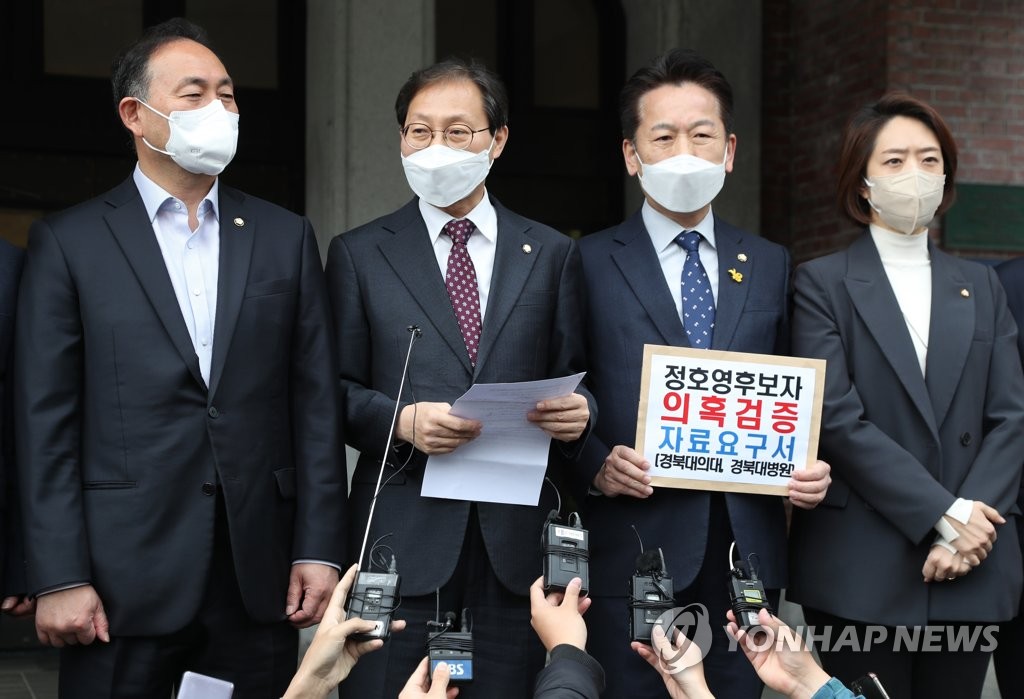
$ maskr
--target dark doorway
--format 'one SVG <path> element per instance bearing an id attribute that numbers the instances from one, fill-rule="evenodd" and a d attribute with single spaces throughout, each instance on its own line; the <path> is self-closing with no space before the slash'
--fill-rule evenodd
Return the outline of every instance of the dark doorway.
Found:
<path id="1" fill-rule="evenodd" d="M 577 237 L 620 222 L 623 217 L 623 173 L 616 99 L 624 79 L 625 50 L 624 17 L 620 3 L 610 0 L 436 0 L 436 57 L 456 55 L 477 57 L 499 73 L 508 87 L 510 100 L 510 141 L 488 178 L 489 188 L 509 208 Z"/>
<path id="2" fill-rule="evenodd" d="M 146 27 L 174 16 L 184 16 L 204 26 L 236 83 L 241 119 L 238 155 L 223 176 L 223 181 L 301 212 L 304 204 L 305 2 L 286 0 L 141 0 L 40 0 L 32 2 L 7 2 L 0 16 L 0 70 L 10 95 L 0 116 L 0 234 L 20 242 L 30 221 L 39 215 L 96 196 L 128 176 L 135 161 L 129 138 L 118 121 L 109 86 L 109 67 L 118 50 L 138 37 Z"/>

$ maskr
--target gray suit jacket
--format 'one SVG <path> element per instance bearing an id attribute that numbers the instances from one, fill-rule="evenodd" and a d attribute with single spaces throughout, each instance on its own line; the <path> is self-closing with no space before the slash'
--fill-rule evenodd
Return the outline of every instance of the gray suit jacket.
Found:
<path id="1" fill-rule="evenodd" d="M 584 238 L 581 244 L 587 291 L 588 377 L 602 416 L 585 446 L 576 470 L 579 497 L 586 498 L 584 525 L 591 531 L 591 593 L 601 595 L 624 595 L 639 550 L 631 525 L 636 525 L 647 547 L 661 547 L 678 591 L 692 584 L 701 569 L 709 533 L 709 505 L 711 496 L 709 492 L 660 488 L 647 500 L 584 495 L 614 444 L 634 445 L 644 344 L 690 346 L 640 212 L 620 225 Z M 788 338 L 787 307 L 789 256 L 784 248 L 715 219 L 715 235 L 720 271 L 713 349 L 771 354 L 784 351 Z M 742 556 L 756 551 L 760 562 L 760 575 L 769 588 L 785 586 L 785 522 L 782 498 L 739 494 L 725 495 L 732 528 Z M 732 281 L 727 269 L 736 268 L 744 275 L 742 284 Z"/>
<path id="2" fill-rule="evenodd" d="M 423 333 L 413 348 L 403 402 L 453 402 L 474 383 L 512 382 L 568 375 L 584 369 L 580 260 L 575 242 L 557 231 L 514 214 L 495 202 L 499 230 L 492 280 L 475 371 L 471 365 L 416 199 L 397 211 L 337 237 L 331 242 L 326 271 L 338 338 L 346 433 L 350 444 L 361 452 L 350 494 L 352 557 L 358 556 L 382 453 L 391 423 L 409 337 L 407 326 L 418 325 Z M 370 540 L 393 533 L 385 542 L 396 554 L 404 595 L 427 595 L 448 580 L 458 562 L 470 510 L 470 502 L 420 497 L 425 455 L 406 446 L 389 455 L 389 464 L 398 465 L 411 455 L 410 464 L 399 473 L 389 467 L 374 517 Z M 524 595 L 541 570 L 540 537 L 544 518 L 557 502 L 551 487 L 543 486 L 539 507 L 480 503 L 478 509 L 483 537 L 496 576 L 512 591 Z M 556 447 L 572 453 L 580 442 Z"/>
<path id="3" fill-rule="evenodd" d="M 820 444 L 822 458 L 831 462 L 833 482 L 824 502 L 816 510 L 795 512 L 790 599 L 843 617 L 885 625 L 922 624 L 930 620 L 1000 621 L 1014 616 L 1021 592 L 1022 566 L 1014 523 L 1024 441 L 1024 380 L 1016 345 L 1016 327 L 1009 313 L 1003 289 L 991 268 L 953 257 L 930 245 L 932 277 L 931 321 L 925 379 L 921 373 L 910 337 L 871 236 L 866 233 L 846 250 L 806 263 L 796 271 L 793 349 L 797 355 L 826 359 L 827 370 Z M 987 560 L 954 584 L 924 584 L 921 571 L 935 536 L 933 526 L 957 497 L 984 501 L 1009 517 Z"/>

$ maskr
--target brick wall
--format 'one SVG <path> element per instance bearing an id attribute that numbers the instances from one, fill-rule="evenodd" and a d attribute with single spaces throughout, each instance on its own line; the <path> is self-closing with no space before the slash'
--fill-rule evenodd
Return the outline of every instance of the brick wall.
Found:
<path id="1" fill-rule="evenodd" d="M 959 183 L 1024 184 L 1024 0 L 765 0 L 764 69 L 765 91 L 762 215 L 762 234 L 789 246 L 797 262 L 845 246 L 858 230 L 838 214 L 835 204 L 835 168 L 843 124 L 856 108 L 892 90 L 905 91 L 931 103 L 948 122 L 960 147 Z"/>

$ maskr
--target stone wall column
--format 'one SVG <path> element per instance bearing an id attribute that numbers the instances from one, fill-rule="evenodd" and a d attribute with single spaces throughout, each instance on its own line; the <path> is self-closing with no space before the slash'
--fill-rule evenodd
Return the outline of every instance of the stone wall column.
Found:
<path id="1" fill-rule="evenodd" d="M 398 129 L 393 108 L 398 89 L 413 71 L 434 62 L 434 0 L 359 0 L 347 3 L 334 0 L 308 0 L 307 17 L 306 211 L 314 226 L 324 255 L 331 237 L 395 209 L 411 197 L 399 161 Z"/>

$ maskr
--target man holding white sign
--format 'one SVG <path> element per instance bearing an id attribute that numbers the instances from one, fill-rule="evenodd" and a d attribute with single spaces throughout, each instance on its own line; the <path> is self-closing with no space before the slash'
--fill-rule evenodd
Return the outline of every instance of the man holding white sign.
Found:
<path id="1" fill-rule="evenodd" d="M 774 602 L 785 583 L 786 535 L 783 501 L 778 497 L 677 489 L 653 490 L 650 464 L 634 449 L 644 344 L 772 354 L 784 353 L 788 339 L 787 291 L 790 262 L 786 249 L 733 227 L 712 215 L 711 204 L 733 167 L 737 141 L 733 128 L 731 87 L 716 67 L 690 50 L 673 50 L 630 78 L 622 92 L 623 155 L 628 173 L 638 175 L 646 197 L 642 209 L 619 226 L 584 238 L 580 244 L 588 293 L 589 379 L 602 414 L 578 461 L 577 474 L 587 489 L 584 520 L 591 537 L 591 651 L 606 669 L 609 696 L 654 696 L 661 687 L 644 662 L 629 649 L 625 590 L 639 550 L 631 524 L 650 548 L 662 547 L 678 607 L 697 602 L 708 606 L 710 619 L 724 618 L 727 599 L 728 548 L 734 539 L 743 558 L 756 552 L 758 573 Z M 718 628 L 705 665 L 710 686 L 719 696 L 758 697 L 761 684 L 741 653 L 729 651 L 724 629 Z M 798 507 L 812 507 L 822 500 L 829 481 L 827 463 L 819 462 L 795 473 L 789 482 L 789 499 Z"/>

